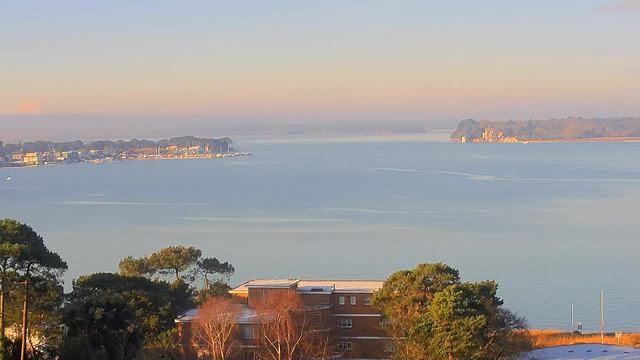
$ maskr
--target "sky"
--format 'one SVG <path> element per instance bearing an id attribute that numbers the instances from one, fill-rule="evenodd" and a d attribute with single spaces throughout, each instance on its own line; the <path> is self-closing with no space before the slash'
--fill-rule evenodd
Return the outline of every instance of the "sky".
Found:
<path id="1" fill-rule="evenodd" d="M 121 1 L 0 1 L 0 115 L 47 114 L 99 114 L 129 116 L 211 115 L 217 118 L 244 116 L 269 121 L 389 120 L 420 121 L 465 118 L 523 119 L 574 116 L 632 116 L 640 114 L 640 0 L 486 0 L 396 1 L 356 0 L 192 1 L 184 2 L 153 0 Z"/>

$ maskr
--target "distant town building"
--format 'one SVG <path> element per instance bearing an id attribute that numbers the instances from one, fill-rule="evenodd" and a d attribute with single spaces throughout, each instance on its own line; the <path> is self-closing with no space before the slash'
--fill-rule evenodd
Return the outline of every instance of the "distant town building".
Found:
<path id="1" fill-rule="evenodd" d="M 28 165 L 37 165 L 41 163 L 42 159 L 39 153 L 34 152 L 30 152 L 25 154 L 23 160 L 22 159 L 23 164 Z"/>
<path id="2" fill-rule="evenodd" d="M 493 142 L 494 140 L 494 129 L 492 128 L 486 128 L 484 132 L 483 133 L 483 141 L 488 142 Z"/>
<path id="3" fill-rule="evenodd" d="M 40 156 L 41 162 L 48 163 L 53 163 L 57 160 L 56 159 L 55 153 L 51 152 L 44 152 L 40 154 Z"/>
<path id="4" fill-rule="evenodd" d="M 496 134 L 494 128 L 487 127 L 484 131 L 481 138 L 477 138 L 473 139 L 473 143 L 487 142 L 491 143 L 496 142 L 501 142 L 514 143 L 518 142 L 517 138 L 515 137 L 504 136 L 503 132 L 501 131 Z M 466 142 L 467 140 L 465 136 L 462 136 L 460 140 L 462 142 Z"/>
<path id="5" fill-rule="evenodd" d="M 80 160 L 80 157 L 78 152 L 76 151 L 66 151 L 68 152 L 63 152 L 62 155 L 63 161 L 76 161 Z"/>

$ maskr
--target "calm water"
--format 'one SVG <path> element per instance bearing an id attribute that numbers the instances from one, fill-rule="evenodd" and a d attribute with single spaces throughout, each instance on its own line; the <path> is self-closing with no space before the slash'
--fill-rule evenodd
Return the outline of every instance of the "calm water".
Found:
<path id="1" fill-rule="evenodd" d="M 0 217 L 15 218 L 32 225 L 70 265 L 66 282 L 84 273 L 117 270 L 118 260 L 128 255 L 141 256 L 171 244 L 193 245 L 202 249 L 204 254 L 232 262 L 238 270 L 231 281 L 236 284 L 254 277 L 350 278 L 383 279 L 395 270 L 413 267 L 418 263 L 442 261 L 460 269 L 464 280 L 496 279 L 507 305 L 527 317 L 533 328 L 570 328 L 570 304 L 575 303 L 575 317 L 588 330 L 599 330 L 599 291 L 605 290 L 606 330 L 640 331 L 640 243 L 640 143 L 465 144 L 431 141 L 434 137 L 408 137 L 317 140 L 293 138 L 273 142 L 239 138 L 237 148 L 253 151 L 253 156 L 233 159 L 150 161 L 69 165 L 20 169 L 0 169 Z"/>

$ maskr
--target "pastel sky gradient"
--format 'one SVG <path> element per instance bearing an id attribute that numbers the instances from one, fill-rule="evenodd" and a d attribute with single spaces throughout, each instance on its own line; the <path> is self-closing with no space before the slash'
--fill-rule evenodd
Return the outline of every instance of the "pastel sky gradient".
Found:
<path id="1" fill-rule="evenodd" d="M 377 1 L 373 0 L 173 1 L 148 0 L 124 1 L 0 1 L 0 115 L 31 113 L 84 113 L 130 115 L 159 114 L 220 114 L 298 118 L 365 118 L 423 120 L 468 117 L 525 118 L 640 115 L 640 0 L 505 0 Z"/>

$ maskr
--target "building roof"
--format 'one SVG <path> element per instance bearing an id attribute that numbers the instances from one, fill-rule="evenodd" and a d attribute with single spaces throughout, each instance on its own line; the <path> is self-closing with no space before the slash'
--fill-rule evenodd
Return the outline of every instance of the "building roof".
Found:
<path id="1" fill-rule="evenodd" d="M 384 282 L 380 280 L 301 280 L 298 284 L 298 290 L 303 293 L 308 292 L 314 292 L 321 288 L 326 291 L 339 292 L 355 292 L 372 293 L 380 289 Z"/>
<path id="2" fill-rule="evenodd" d="M 238 324 L 246 324 L 255 323 L 257 314 L 256 310 L 244 306 L 243 312 L 238 316 L 237 321 Z M 197 309 L 191 309 L 186 312 L 175 320 L 176 323 L 185 323 L 192 322 L 197 315 L 199 310 Z"/>
<path id="3" fill-rule="evenodd" d="M 198 309 L 193 309 L 189 310 L 182 315 L 178 317 L 175 321 L 176 322 L 191 322 L 196 316 L 198 312 Z"/>
<path id="4" fill-rule="evenodd" d="M 258 288 L 288 288 L 292 287 L 297 284 L 300 280 L 290 279 L 272 279 L 268 280 L 252 280 L 242 285 L 248 288 L 254 287 Z"/>
<path id="5" fill-rule="evenodd" d="M 270 279 L 264 280 L 254 279 L 241 284 L 230 291 L 231 294 L 248 294 L 249 288 L 277 288 L 284 289 L 291 288 L 297 285 L 297 291 L 302 294 L 321 294 L 344 293 L 359 293 L 370 294 L 380 289 L 384 282 L 380 280 L 311 280 L 289 279 Z M 256 310 L 246 307 L 243 314 L 239 316 L 238 323 L 252 323 L 256 321 Z M 198 310 L 194 309 L 188 311 L 176 319 L 176 322 L 190 322 L 197 316 Z M 321 304 L 304 306 L 306 310 L 317 310 L 326 308 L 332 305 Z"/>
<path id="6" fill-rule="evenodd" d="M 244 283 L 231 290 L 230 293 L 235 294 L 247 294 L 249 288 L 290 288 L 296 285 L 299 292 L 303 294 L 312 293 L 332 293 L 336 292 L 355 293 L 372 293 L 378 290 L 382 287 L 384 281 L 378 280 L 309 280 L 287 279 L 278 279 L 262 280 L 254 279 Z"/>

